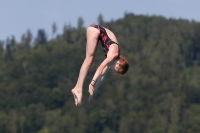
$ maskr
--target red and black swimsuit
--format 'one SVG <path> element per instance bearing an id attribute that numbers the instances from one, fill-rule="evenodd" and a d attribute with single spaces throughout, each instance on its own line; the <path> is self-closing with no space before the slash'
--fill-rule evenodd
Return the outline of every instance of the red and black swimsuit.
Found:
<path id="1" fill-rule="evenodd" d="M 90 26 L 95 28 L 99 30 L 100 31 L 99 40 L 100 40 L 103 47 L 104 54 L 106 57 L 109 50 L 110 45 L 113 44 L 117 44 L 117 45 L 119 44 L 111 40 L 107 34 L 107 33 L 104 27 L 103 26 L 95 25 L 97 24 L 94 24 L 90 25 Z"/>

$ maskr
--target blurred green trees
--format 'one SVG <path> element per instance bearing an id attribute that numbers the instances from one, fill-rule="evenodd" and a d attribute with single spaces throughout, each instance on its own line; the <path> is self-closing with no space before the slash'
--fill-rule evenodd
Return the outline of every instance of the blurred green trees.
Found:
<path id="1" fill-rule="evenodd" d="M 70 90 L 74 87 L 78 76 L 80 67 L 85 57 L 85 45 L 86 41 L 85 34 L 86 28 L 83 27 L 84 20 L 80 17 L 77 24 L 77 28 L 65 24 L 62 35 L 54 36 L 57 29 L 55 22 L 52 27 L 52 39 L 48 39 L 47 34 L 44 30 L 40 29 L 35 40 L 32 36 L 31 31 L 28 30 L 26 34 L 22 35 L 21 42 L 17 43 L 14 37 L 8 39 L 4 42 L 0 40 L 0 132 L 3 133 L 104 133 L 195 133 L 199 132 L 200 118 L 200 34 L 200 23 L 194 21 L 169 19 L 159 16 L 140 16 L 130 13 L 126 13 L 123 18 L 110 22 L 104 22 L 102 14 L 100 14 L 97 22 L 112 30 L 115 34 L 118 40 L 121 54 L 128 58 L 130 65 L 130 69 L 126 75 L 121 76 L 111 73 L 107 75 L 106 79 L 100 87 L 90 103 L 87 102 L 88 95 L 88 85 L 97 67 L 105 57 L 104 57 L 101 46 L 98 48 L 94 63 L 91 68 L 84 84 L 83 103 L 80 107 L 75 107 L 73 97 Z"/>

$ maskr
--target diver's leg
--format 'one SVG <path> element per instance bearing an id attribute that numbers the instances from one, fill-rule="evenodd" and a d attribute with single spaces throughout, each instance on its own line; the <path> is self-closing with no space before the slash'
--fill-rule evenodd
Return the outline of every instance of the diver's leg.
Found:
<path id="1" fill-rule="evenodd" d="M 77 82 L 75 86 L 71 91 L 74 95 L 75 99 L 75 105 L 79 105 L 81 104 L 82 96 L 82 90 L 85 79 L 89 69 L 94 59 L 98 43 L 98 39 L 100 32 L 98 29 L 92 27 L 88 27 L 87 30 L 86 35 L 87 39 L 86 48 L 86 56 L 84 61 L 80 69 L 79 76 Z"/>

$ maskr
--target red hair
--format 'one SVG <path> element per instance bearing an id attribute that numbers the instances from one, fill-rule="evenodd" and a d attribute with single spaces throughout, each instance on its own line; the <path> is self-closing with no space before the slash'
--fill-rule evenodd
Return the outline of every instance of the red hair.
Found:
<path id="1" fill-rule="evenodd" d="M 115 71 L 118 73 L 122 75 L 123 75 L 128 71 L 129 67 L 129 63 L 126 57 L 120 55 L 118 59 L 119 63 L 119 68 Z"/>

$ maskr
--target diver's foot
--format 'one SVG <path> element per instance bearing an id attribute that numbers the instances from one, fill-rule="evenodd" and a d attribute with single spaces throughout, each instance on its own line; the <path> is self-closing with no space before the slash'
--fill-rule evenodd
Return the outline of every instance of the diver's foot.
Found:
<path id="1" fill-rule="evenodd" d="M 76 106 L 80 106 L 81 104 L 82 96 L 82 92 L 81 91 L 76 89 L 72 89 L 71 91 L 74 96 L 75 104 Z"/>

